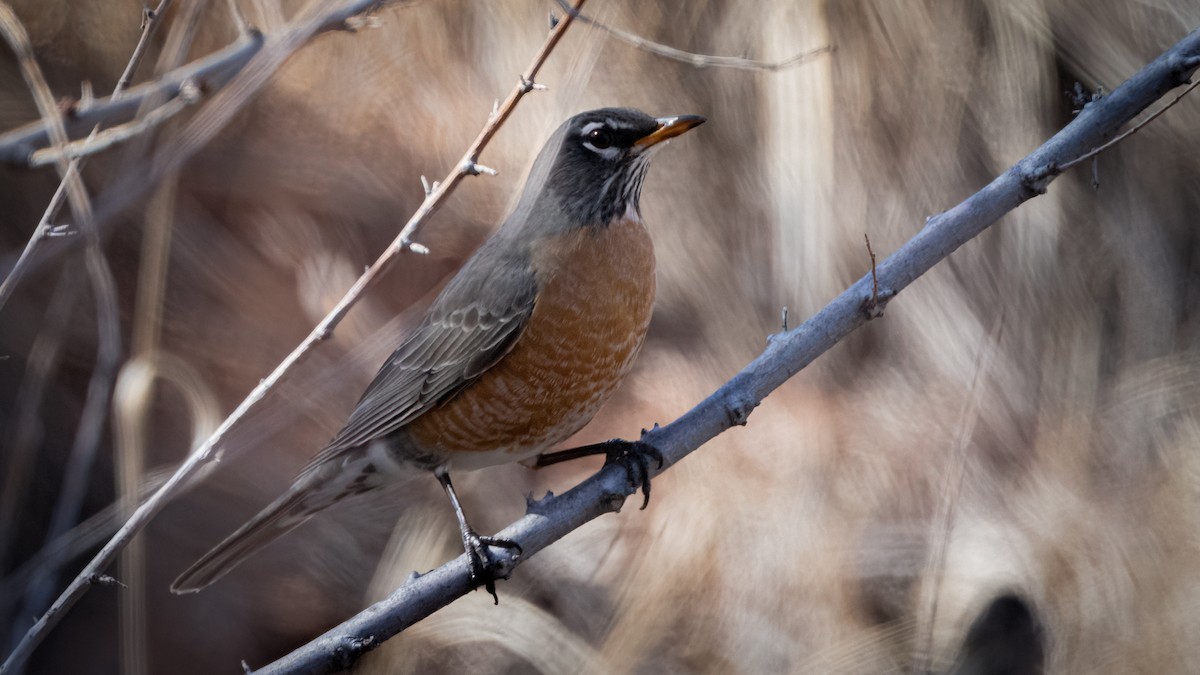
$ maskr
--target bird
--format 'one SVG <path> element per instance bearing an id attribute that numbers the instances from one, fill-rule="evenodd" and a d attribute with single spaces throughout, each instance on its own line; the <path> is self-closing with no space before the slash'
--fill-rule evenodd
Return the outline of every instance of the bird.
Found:
<path id="1" fill-rule="evenodd" d="M 449 473 L 542 457 L 552 464 L 556 453 L 544 454 L 587 424 L 627 376 L 648 332 L 655 296 L 655 258 L 652 242 L 641 216 L 640 197 L 650 158 L 663 143 L 707 121 L 700 114 L 657 117 L 630 108 L 602 108 L 572 115 L 549 137 L 533 164 L 516 206 L 494 234 L 471 256 L 431 304 L 420 323 L 382 365 L 343 426 L 299 474 L 288 490 L 182 573 L 170 587 L 174 594 L 194 593 L 215 582 L 262 547 L 304 523 L 323 509 L 418 471 L 432 471 L 455 510 L 473 578 L 497 600 L 489 546 L 521 551 L 516 542 L 480 535 L 468 524 Z M 623 455 L 632 481 L 640 464 L 644 495 L 650 496 L 645 447 L 631 447 L 636 456 Z M 568 458 L 603 451 L 613 459 L 624 440 L 562 452 Z"/>

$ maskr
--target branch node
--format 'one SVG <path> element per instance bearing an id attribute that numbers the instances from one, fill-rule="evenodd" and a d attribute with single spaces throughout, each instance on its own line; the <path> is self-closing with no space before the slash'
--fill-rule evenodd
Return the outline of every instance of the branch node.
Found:
<path id="1" fill-rule="evenodd" d="M 629 492 L 622 491 L 616 492 L 606 492 L 601 498 L 601 507 L 604 511 L 614 513 L 620 513 L 621 509 L 629 494 L 633 494 L 633 489 Z"/>
<path id="2" fill-rule="evenodd" d="M 1042 195 L 1046 193 L 1049 184 L 1053 178 L 1060 174 L 1062 170 L 1059 166 L 1052 162 L 1039 166 L 1030 171 L 1022 173 L 1021 178 L 1022 187 L 1032 196 Z"/>
<path id="3" fill-rule="evenodd" d="M 526 499 L 526 515 L 546 515 L 555 498 L 553 492 L 547 491 L 545 495 L 540 499 L 534 498 L 532 493 L 527 493 L 525 497 Z"/>
<path id="4" fill-rule="evenodd" d="M 1193 70 L 1200 66 L 1200 55 L 1178 56 L 1171 65 L 1176 73 L 1177 86 L 1189 83 L 1190 75 Z"/>
<path id="5" fill-rule="evenodd" d="M 204 94 L 203 87 L 195 78 L 188 78 L 181 83 L 178 96 L 181 101 L 186 105 L 190 106 L 200 101 Z"/>
<path id="6" fill-rule="evenodd" d="M 1100 100 L 1104 95 L 1103 87 L 1099 87 L 1094 91 L 1088 89 L 1080 82 L 1076 81 L 1072 90 L 1062 92 L 1070 100 L 1072 107 L 1072 114 L 1077 115 L 1091 103 Z"/>
<path id="7" fill-rule="evenodd" d="M 744 393 L 737 393 L 730 396 L 727 402 L 725 411 L 730 426 L 746 426 L 748 422 L 749 414 L 760 404 L 749 395 Z"/>
<path id="8" fill-rule="evenodd" d="M 349 669 L 362 655 L 379 645 L 373 636 L 361 637 L 347 637 L 339 639 L 340 644 L 333 648 L 331 655 L 341 670 Z"/>

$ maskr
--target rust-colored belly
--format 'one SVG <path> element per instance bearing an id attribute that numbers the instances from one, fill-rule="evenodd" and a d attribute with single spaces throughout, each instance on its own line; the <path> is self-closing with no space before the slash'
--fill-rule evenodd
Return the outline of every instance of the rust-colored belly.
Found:
<path id="1" fill-rule="evenodd" d="M 540 291 L 527 326 L 510 353 L 452 400 L 412 422 L 407 428 L 411 441 L 432 453 L 446 456 L 452 467 L 471 469 L 530 457 L 567 438 L 588 423 L 629 371 L 645 337 L 651 315 L 655 291 L 654 256 L 650 238 L 639 220 L 625 219 L 603 228 L 577 230 L 543 242 L 531 260 Z"/>

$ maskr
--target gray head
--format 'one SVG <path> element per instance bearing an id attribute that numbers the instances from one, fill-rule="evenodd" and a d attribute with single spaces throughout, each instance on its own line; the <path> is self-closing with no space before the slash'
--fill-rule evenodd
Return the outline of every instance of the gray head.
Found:
<path id="1" fill-rule="evenodd" d="M 621 108 L 605 108 L 578 114 L 568 119 L 549 139 L 536 160 L 514 216 L 526 221 L 533 212 L 539 213 L 541 221 L 553 220 L 557 226 L 603 227 L 632 209 L 638 212 L 641 187 L 652 151 L 659 143 L 681 134 L 705 121 L 705 117 L 694 115 L 654 118 L 640 111 Z"/>

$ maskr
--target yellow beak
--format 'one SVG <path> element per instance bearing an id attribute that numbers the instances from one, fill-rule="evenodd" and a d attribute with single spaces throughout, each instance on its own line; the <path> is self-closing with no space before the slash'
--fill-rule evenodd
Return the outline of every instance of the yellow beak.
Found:
<path id="1" fill-rule="evenodd" d="M 680 135 L 706 121 L 705 117 L 698 115 L 680 115 L 670 117 L 656 118 L 658 125 L 653 132 L 635 141 L 634 146 L 639 148 L 646 149 L 661 142 Z"/>

